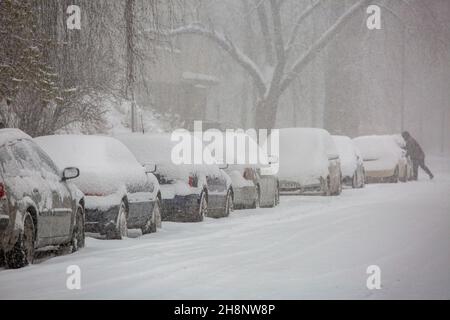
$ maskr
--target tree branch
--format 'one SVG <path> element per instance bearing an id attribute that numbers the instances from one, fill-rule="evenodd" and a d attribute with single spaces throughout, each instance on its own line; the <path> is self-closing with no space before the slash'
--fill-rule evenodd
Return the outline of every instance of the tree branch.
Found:
<path id="1" fill-rule="evenodd" d="M 369 5 L 373 0 L 360 0 L 350 8 L 309 48 L 307 52 L 302 55 L 293 65 L 290 71 L 286 75 L 281 85 L 280 90 L 280 94 L 284 91 L 298 75 L 316 56 L 344 27 L 355 13 L 362 8 Z"/>
<path id="2" fill-rule="evenodd" d="M 261 71 L 254 61 L 246 55 L 238 48 L 234 44 L 228 37 L 214 30 L 209 29 L 200 23 L 194 23 L 189 25 L 168 31 L 164 32 L 152 30 L 148 30 L 151 32 L 155 32 L 170 37 L 181 35 L 196 35 L 204 37 L 213 42 L 229 54 L 231 58 L 241 66 L 252 77 L 259 92 L 262 96 L 266 90 L 265 80 Z"/>
<path id="3" fill-rule="evenodd" d="M 290 34 L 290 36 L 287 47 L 285 48 L 286 54 L 287 56 L 292 49 L 296 40 L 297 36 L 299 32 L 299 29 L 304 20 L 311 15 L 314 10 L 323 0 L 317 0 L 316 2 L 312 4 L 300 14 Z"/>

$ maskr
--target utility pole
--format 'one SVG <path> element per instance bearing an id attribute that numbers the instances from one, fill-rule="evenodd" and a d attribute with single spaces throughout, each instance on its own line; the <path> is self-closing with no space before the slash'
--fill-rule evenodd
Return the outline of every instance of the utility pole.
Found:
<path id="1" fill-rule="evenodd" d="M 405 38 L 406 34 L 405 29 L 406 29 L 403 23 L 401 23 L 402 27 L 402 33 L 401 38 L 402 36 L 401 57 L 402 60 L 401 65 L 401 117 L 401 132 L 405 131 L 405 112 L 406 114 L 405 107 L 405 73 L 406 61 L 405 63 L 406 55 L 406 47 L 405 43 L 406 39 Z"/>
<path id="2" fill-rule="evenodd" d="M 135 32 L 134 27 L 134 10 L 135 0 L 126 0 L 124 16 L 126 25 L 126 57 L 127 61 L 126 76 L 126 92 L 127 98 L 131 100 L 131 128 L 132 132 L 135 132 L 137 128 L 136 123 L 136 108 L 134 88 L 135 82 L 135 73 L 134 56 L 135 52 L 134 35 Z"/>

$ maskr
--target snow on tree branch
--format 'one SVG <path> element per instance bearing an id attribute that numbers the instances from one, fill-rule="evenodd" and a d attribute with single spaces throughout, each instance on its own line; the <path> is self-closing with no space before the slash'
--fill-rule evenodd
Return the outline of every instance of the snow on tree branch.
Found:
<path id="1" fill-rule="evenodd" d="M 373 0 L 360 0 L 355 4 L 347 10 L 347 12 L 340 17 L 303 55 L 298 59 L 294 63 L 291 69 L 287 73 L 281 85 L 281 92 L 287 89 L 291 83 L 297 76 L 301 72 L 303 68 L 309 64 L 316 56 L 330 41 L 336 34 L 340 32 L 343 28 L 349 21 L 352 16 L 362 8 L 369 5 Z"/>
<path id="2" fill-rule="evenodd" d="M 304 20 L 311 15 L 314 10 L 318 5 L 322 3 L 322 0 L 317 0 L 307 8 L 301 13 L 292 29 L 287 46 L 285 49 L 287 55 L 290 51 L 291 51 L 294 45 L 296 39 L 299 32 L 299 29 Z"/>
<path id="3" fill-rule="evenodd" d="M 215 43 L 229 54 L 233 60 L 234 60 L 249 73 L 254 80 L 259 92 L 263 94 L 266 90 L 265 79 L 260 69 L 254 61 L 240 50 L 227 36 L 214 30 L 209 29 L 201 23 L 193 23 L 189 25 L 167 31 L 162 31 L 148 30 L 151 32 L 156 32 L 165 36 L 171 37 L 181 35 L 198 35 L 207 38 Z"/>

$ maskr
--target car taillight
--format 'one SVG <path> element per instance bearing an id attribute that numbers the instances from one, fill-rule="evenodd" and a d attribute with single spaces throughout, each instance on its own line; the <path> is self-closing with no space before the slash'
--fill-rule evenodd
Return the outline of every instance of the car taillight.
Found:
<path id="1" fill-rule="evenodd" d="M 197 187 L 198 181 L 197 177 L 193 176 L 189 176 L 189 178 L 188 182 L 190 187 Z"/>
<path id="2" fill-rule="evenodd" d="M 89 193 L 85 193 L 85 196 L 99 197 L 106 196 L 106 194 L 100 193 L 91 193 L 87 192 Z"/>
<path id="3" fill-rule="evenodd" d="M 6 198 L 6 189 L 3 183 L 0 183 L 0 199 L 2 199 Z"/>

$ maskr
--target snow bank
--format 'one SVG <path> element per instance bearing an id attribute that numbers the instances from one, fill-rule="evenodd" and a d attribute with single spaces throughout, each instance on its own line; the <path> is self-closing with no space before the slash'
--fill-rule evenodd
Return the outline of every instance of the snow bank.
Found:
<path id="1" fill-rule="evenodd" d="M 402 156 L 403 152 L 398 143 L 392 135 L 373 135 L 371 136 L 364 136 L 355 138 L 354 141 L 361 153 L 364 161 L 365 169 L 368 171 L 375 171 L 391 169 L 395 168 Z"/>
<path id="2" fill-rule="evenodd" d="M 343 177 L 352 177 L 357 168 L 358 162 L 357 157 L 358 157 L 356 149 L 353 142 L 349 137 L 345 136 L 332 136 L 338 151 L 340 159 L 341 169 Z"/>
<path id="3" fill-rule="evenodd" d="M 328 154 L 335 152 L 335 150 L 327 151 L 327 146 L 330 145 L 326 138 L 329 133 L 323 129 L 305 128 L 288 128 L 279 130 L 280 138 L 280 144 L 279 171 L 278 175 L 280 180 L 284 180 L 293 181 L 305 185 L 317 183 L 320 177 L 325 178 L 328 174 L 328 167 L 329 165 Z"/>
<path id="4" fill-rule="evenodd" d="M 132 183 L 135 185 L 145 186 L 148 182 L 144 169 L 137 161 L 127 148 L 119 141 L 111 137 L 72 135 L 55 135 L 36 138 L 35 140 L 54 160 L 60 168 L 71 167 L 76 167 L 80 169 L 80 176 L 73 180 L 76 184 L 86 195 L 97 196 L 109 195 L 121 191 L 127 184 Z"/>

